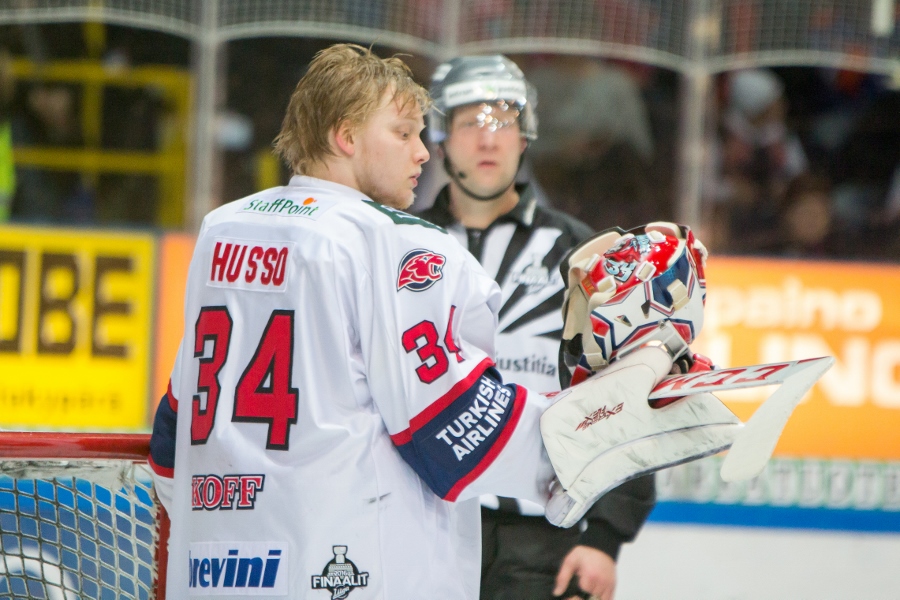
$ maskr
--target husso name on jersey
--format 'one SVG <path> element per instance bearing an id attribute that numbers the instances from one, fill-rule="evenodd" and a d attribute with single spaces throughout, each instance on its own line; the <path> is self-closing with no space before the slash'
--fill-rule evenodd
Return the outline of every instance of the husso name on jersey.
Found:
<path id="1" fill-rule="evenodd" d="M 294 246 L 292 242 L 272 242 L 217 238 L 212 253 L 208 285 L 215 287 L 237 287 L 243 289 L 262 291 L 282 291 L 286 290 L 287 268 L 289 258 Z"/>
<path id="2" fill-rule="evenodd" d="M 189 574 L 190 595 L 288 595 L 287 572 L 279 567 L 283 564 L 288 564 L 288 544 L 281 542 L 200 542 L 191 544 L 188 555 L 190 567 Z"/>

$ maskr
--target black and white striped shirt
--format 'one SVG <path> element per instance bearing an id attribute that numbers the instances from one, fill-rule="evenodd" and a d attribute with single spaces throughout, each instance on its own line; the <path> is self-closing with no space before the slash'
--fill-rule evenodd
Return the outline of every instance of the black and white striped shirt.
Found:
<path id="1" fill-rule="evenodd" d="M 456 220 L 450 210 L 449 185 L 440 191 L 432 207 L 421 213 L 421 217 L 445 228 L 469 250 L 501 287 L 502 301 L 499 317 L 496 364 L 505 381 L 511 381 L 541 392 L 560 390 L 558 370 L 558 352 L 563 323 L 561 311 L 566 282 L 559 272 L 559 264 L 569 250 L 591 235 L 591 229 L 587 225 L 559 211 L 540 205 L 531 184 L 517 184 L 520 201 L 513 210 L 501 216 L 485 229 L 467 229 Z M 485 507 L 529 515 L 543 515 L 543 507 L 526 501 L 483 496 L 482 503 Z"/>
<path id="2" fill-rule="evenodd" d="M 499 316 L 498 341 L 496 363 L 504 378 L 543 392 L 559 390 L 558 351 L 563 322 L 561 312 L 565 283 L 559 271 L 559 264 L 568 251 L 592 234 L 587 225 L 559 211 L 540 205 L 531 185 L 517 184 L 520 201 L 513 210 L 500 217 L 485 229 L 466 229 L 450 213 L 448 186 L 441 190 L 433 206 L 419 215 L 424 218 L 447 229 L 474 255 L 501 287 L 503 301 Z"/>

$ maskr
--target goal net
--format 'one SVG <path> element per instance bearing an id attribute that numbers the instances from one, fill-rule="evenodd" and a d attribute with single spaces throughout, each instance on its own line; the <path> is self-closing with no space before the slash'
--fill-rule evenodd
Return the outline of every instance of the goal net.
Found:
<path id="1" fill-rule="evenodd" d="M 2 432 L 0 436 L 0 598 L 28 598 L 52 600 L 113 599 L 118 600 L 163 598 L 157 583 L 161 578 L 159 565 L 165 566 L 165 543 L 168 527 L 163 510 L 155 498 L 147 458 L 149 447 L 149 435 L 36 433 Z"/>

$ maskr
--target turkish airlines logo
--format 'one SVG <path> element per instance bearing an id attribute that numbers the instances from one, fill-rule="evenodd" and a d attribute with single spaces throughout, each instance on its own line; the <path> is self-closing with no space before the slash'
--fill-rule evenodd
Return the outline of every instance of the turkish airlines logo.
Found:
<path id="1" fill-rule="evenodd" d="M 208 285 L 216 287 L 231 287 L 250 290 L 283 292 L 286 287 L 289 257 L 293 249 L 293 242 L 259 242 L 218 238 L 212 250 Z"/>
<path id="2" fill-rule="evenodd" d="M 417 249 L 409 252 L 404 256 L 400 264 L 397 286 L 398 291 L 405 288 L 415 292 L 423 291 L 429 288 L 442 278 L 442 269 L 446 261 L 445 257 L 424 249 Z"/>

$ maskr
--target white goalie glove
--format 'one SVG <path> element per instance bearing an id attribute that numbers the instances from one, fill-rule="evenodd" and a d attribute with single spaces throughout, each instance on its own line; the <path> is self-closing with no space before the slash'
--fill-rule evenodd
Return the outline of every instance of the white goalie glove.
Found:
<path id="1" fill-rule="evenodd" d="M 669 376 L 674 361 L 683 357 L 702 326 L 705 291 L 704 264 L 707 252 L 687 228 L 668 223 L 655 223 L 627 232 L 618 229 L 605 232 L 574 249 L 560 267 L 569 284 L 564 311 L 565 322 L 560 357 L 560 374 L 564 389 L 541 418 L 542 439 L 557 476 L 546 510 L 548 521 L 564 528 L 576 524 L 599 497 L 627 480 L 735 447 L 723 463 L 722 473 L 729 481 L 753 477 L 762 471 L 793 408 L 834 360 L 824 359 Z M 784 383 L 746 425 L 710 392 L 720 389 Z"/>
<path id="2" fill-rule="evenodd" d="M 548 520 L 564 528 L 576 524 L 599 497 L 627 480 L 670 466 L 719 452 L 731 446 L 741 425 L 739 419 L 711 394 L 699 394 L 691 397 L 689 402 L 677 402 L 658 409 L 652 408 L 648 402 L 648 396 L 670 371 L 674 360 L 687 347 L 667 324 L 659 334 L 671 333 L 682 346 L 651 343 L 616 361 L 597 375 L 560 393 L 558 401 L 546 411 L 541 420 L 542 435 L 559 483 L 554 489 L 546 510 Z"/>

